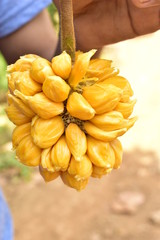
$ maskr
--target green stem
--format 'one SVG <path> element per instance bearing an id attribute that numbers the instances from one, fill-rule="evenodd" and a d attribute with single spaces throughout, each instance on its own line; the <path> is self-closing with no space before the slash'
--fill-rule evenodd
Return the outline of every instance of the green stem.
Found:
<path id="1" fill-rule="evenodd" d="M 61 25 L 61 51 L 66 51 L 71 57 L 73 62 L 75 59 L 75 37 L 73 21 L 73 11 L 72 0 L 60 0 L 60 11 L 61 19 L 60 17 Z"/>

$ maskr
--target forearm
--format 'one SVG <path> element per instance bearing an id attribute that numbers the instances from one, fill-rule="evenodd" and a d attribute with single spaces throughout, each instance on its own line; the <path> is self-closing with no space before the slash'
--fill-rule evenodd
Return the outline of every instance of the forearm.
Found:
<path id="1" fill-rule="evenodd" d="M 32 53 L 39 55 L 50 60 L 53 56 L 55 53 L 57 45 L 58 39 L 58 38 L 56 34 L 52 23 L 48 14 L 47 10 L 44 10 L 29 22 L 18 30 L 11 34 L 5 37 L 0 39 L 0 49 L 2 52 L 6 59 L 9 64 L 15 62 L 20 56 L 25 54 Z"/>

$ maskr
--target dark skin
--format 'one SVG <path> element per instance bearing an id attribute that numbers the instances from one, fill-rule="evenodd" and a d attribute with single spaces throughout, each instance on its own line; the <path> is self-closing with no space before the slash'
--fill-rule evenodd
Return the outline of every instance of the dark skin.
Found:
<path id="1" fill-rule="evenodd" d="M 101 50 L 104 45 L 110 44 L 154 32 L 160 29 L 160 1 L 151 0 L 151 3 L 155 6 L 148 6 L 147 0 L 80 0 L 73 0 L 74 17 L 74 21 L 77 45 L 77 49 L 84 51 L 94 48 Z M 9 63 L 14 62 L 21 55 L 28 53 L 36 53 L 50 60 L 55 53 L 58 39 L 57 38 L 46 10 L 44 10 L 35 18 L 17 31 L 0 40 L 0 48 Z M 60 1 L 55 0 L 54 2 L 59 9 L 58 2 Z"/>

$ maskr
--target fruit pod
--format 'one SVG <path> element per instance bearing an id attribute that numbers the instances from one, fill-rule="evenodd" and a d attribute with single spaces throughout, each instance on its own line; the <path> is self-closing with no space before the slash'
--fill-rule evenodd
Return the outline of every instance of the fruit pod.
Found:
<path id="1" fill-rule="evenodd" d="M 38 166 L 40 174 L 46 182 L 52 181 L 60 176 L 64 184 L 79 191 L 86 187 L 90 177 L 100 178 L 115 169 L 120 167 L 122 160 L 122 146 L 118 138 L 127 132 L 134 124 L 137 119 L 136 117 L 129 118 L 133 111 L 136 100 L 132 99 L 133 95 L 133 91 L 127 79 L 119 75 L 119 70 L 112 67 L 112 61 L 103 59 L 90 59 L 97 50 L 93 49 L 86 53 L 77 51 L 74 63 L 68 53 L 64 51 L 59 55 L 54 57 L 51 62 L 38 56 L 30 54 L 22 57 L 13 64 L 8 67 L 8 84 L 9 90 L 7 96 L 8 102 L 8 106 L 6 110 L 8 117 L 16 126 L 12 135 L 12 143 L 19 161 L 28 166 Z"/>

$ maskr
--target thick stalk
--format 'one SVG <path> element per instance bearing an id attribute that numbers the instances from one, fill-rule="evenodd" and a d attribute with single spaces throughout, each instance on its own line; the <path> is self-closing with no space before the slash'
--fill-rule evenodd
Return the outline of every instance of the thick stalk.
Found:
<path id="1" fill-rule="evenodd" d="M 61 51 L 66 51 L 71 57 L 73 62 L 75 59 L 75 37 L 73 21 L 73 9 L 72 0 L 60 0 L 60 18 L 61 26 L 60 24 L 61 32 Z"/>

